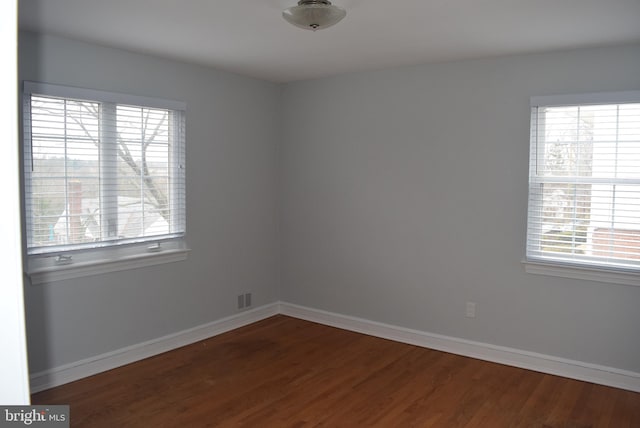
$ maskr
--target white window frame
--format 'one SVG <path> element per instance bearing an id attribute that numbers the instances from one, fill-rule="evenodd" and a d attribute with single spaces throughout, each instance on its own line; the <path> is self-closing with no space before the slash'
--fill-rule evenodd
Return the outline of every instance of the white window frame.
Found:
<path id="1" fill-rule="evenodd" d="M 587 263 L 576 263 L 550 258 L 542 257 L 540 251 L 531 251 L 531 246 L 535 247 L 535 238 L 529 236 L 529 217 L 527 223 L 526 257 L 522 262 L 526 272 L 536 274 L 625 285 L 640 286 L 640 269 L 617 268 L 613 266 L 604 266 Z M 640 91 L 626 91 L 622 92 L 612 92 L 543 96 L 531 97 L 530 104 L 532 110 L 537 107 L 566 106 L 574 106 L 606 104 L 640 103 Z M 540 180 L 535 176 L 533 160 L 531 161 L 529 175 L 529 202 L 531 203 L 531 192 L 535 192 Z M 530 159 L 540 157 L 535 151 L 534 142 L 530 141 Z M 532 114 L 530 129 L 536 126 L 537 115 Z"/>
<path id="2" fill-rule="evenodd" d="M 27 249 L 25 270 L 32 284 L 38 284 L 156 265 L 185 260 L 190 250 L 186 244 L 184 231 L 161 238 L 153 237 L 121 242 L 110 245 L 104 241 L 94 248 L 74 248 L 70 246 L 55 251 L 31 252 Z M 25 81 L 23 87 L 24 107 L 24 116 L 29 114 L 31 95 L 37 95 L 100 102 L 106 105 L 128 105 L 142 107 L 165 109 L 184 113 L 187 105 L 182 102 L 81 88 L 35 82 Z M 30 182 L 30 169 L 29 154 L 31 150 L 30 131 L 24 123 L 24 174 L 25 196 Z M 182 176 L 175 185 L 185 186 L 184 175 L 185 171 L 184 146 L 177 154 L 172 152 L 172 156 L 182 156 L 177 160 Z M 180 215 L 184 216 L 186 223 L 186 208 L 183 202 Z M 171 193 L 178 191 L 184 196 L 186 189 L 171 189 Z M 25 212 L 25 218 L 29 217 L 30 213 Z M 108 181 L 110 177 L 100 177 Z M 185 132 L 183 129 L 175 132 Z"/>

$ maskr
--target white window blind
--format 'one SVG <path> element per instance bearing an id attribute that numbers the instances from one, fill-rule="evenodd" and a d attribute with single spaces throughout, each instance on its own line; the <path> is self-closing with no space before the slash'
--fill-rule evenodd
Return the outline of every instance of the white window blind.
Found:
<path id="1" fill-rule="evenodd" d="M 531 122 L 529 195 L 527 247 L 527 260 L 613 270 L 640 271 L 640 92 L 627 92 L 561 97 L 537 97 L 532 99 Z"/>
<path id="2" fill-rule="evenodd" d="M 26 228 L 28 255 L 64 254 L 68 252 L 138 243 L 151 244 L 183 237 L 185 232 L 185 105 L 179 102 L 31 82 L 24 82 L 24 161 Z"/>

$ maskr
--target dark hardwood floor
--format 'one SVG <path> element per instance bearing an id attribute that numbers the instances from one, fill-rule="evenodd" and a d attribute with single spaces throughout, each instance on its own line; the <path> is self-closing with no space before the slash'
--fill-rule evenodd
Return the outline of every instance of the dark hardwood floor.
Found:
<path id="1" fill-rule="evenodd" d="M 482 361 L 363 335 L 283 316 L 276 316 L 243 328 L 173 351 L 94 376 L 32 395 L 32 404 L 69 404 L 71 408 L 71 425 L 75 427 L 283 427 L 478 427 L 489 428 L 512 427 L 640 427 L 640 394 Z"/>

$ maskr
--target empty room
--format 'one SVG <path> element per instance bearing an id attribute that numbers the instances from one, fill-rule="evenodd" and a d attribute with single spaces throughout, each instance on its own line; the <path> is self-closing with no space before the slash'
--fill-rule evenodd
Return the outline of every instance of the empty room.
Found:
<path id="1" fill-rule="evenodd" d="M 267 0 L 100 0 L 12 0 L 3 6 L 4 57 L 14 60 L 5 79 L 5 212 L 2 216 L 4 290 L 0 292 L 7 345 L 0 360 L 0 425 L 25 423 L 28 409 L 61 409 L 66 423 L 76 427 L 223 426 L 270 427 L 640 427 L 640 24 L 640 2 L 634 0 L 497 1 Z"/>

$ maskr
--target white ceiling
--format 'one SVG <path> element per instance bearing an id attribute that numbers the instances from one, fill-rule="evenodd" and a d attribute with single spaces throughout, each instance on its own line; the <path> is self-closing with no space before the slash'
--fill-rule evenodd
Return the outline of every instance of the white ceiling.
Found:
<path id="1" fill-rule="evenodd" d="M 281 10 L 295 4 L 295 0 L 19 0 L 19 28 L 63 36 L 205 65 L 275 82 L 285 82 L 388 67 L 515 54 L 640 42 L 640 0 L 333 0 L 335 4 L 347 9 L 347 17 L 334 27 L 315 32 L 295 28 L 281 18 Z"/>

